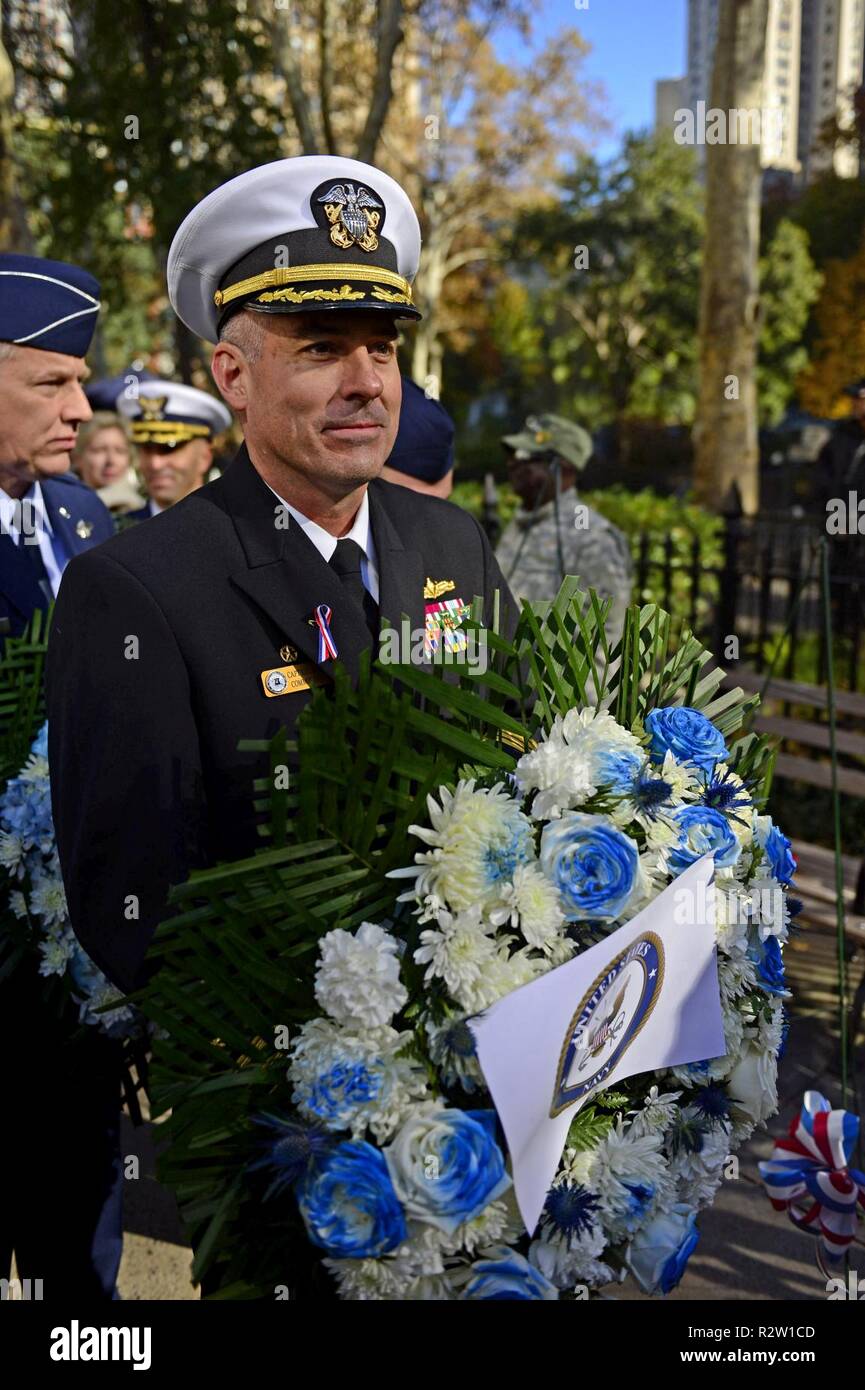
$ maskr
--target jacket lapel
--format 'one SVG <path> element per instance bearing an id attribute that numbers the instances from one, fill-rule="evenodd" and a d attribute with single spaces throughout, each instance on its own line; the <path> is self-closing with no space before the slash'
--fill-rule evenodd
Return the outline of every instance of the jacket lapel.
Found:
<path id="1" fill-rule="evenodd" d="M 371 647 L 371 639 L 362 618 L 347 600 L 340 581 L 293 518 L 281 518 L 277 500 L 250 461 L 244 445 L 221 480 L 228 510 L 235 525 L 247 563 L 231 572 L 231 581 L 258 605 L 297 648 L 329 673 L 331 661 L 318 662 L 318 631 L 311 621 L 316 608 L 323 603 L 332 609 L 331 629 L 340 661 L 353 677 L 357 675 L 360 652 Z"/>
<path id="2" fill-rule="evenodd" d="M 423 630 L 425 625 L 424 593 L 424 561 L 420 551 L 405 549 L 396 528 L 387 513 L 385 503 L 387 484 L 373 481 L 368 488 L 371 523 L 379 570 L 379 605 L 381 616 L 398 631 L 404 614 L 409 618 L 411 631 Z"/>
<path id="3" fill-rule="evenodd" d="M 60 504 L 50 488 L 43 482 L 41 488 L 43 501 L 55 540 L 59 540 L 62 553 L 70 558 L 84 552 L 93 543 L 87 538 L 78 537 L 73 518 L 62 514 Z M 60 562 L 62 568 L 63 562 L 61 557 Z"/>

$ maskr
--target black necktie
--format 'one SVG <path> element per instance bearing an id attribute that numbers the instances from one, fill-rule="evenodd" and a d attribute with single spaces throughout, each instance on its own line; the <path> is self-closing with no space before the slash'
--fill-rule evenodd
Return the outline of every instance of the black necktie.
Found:
<path id="1" fill-rule="evenodd" d="M 379 618 L 378 607 L 364 586 L 361 573 L 362 549 L 356 542 L 346 538 L 339 540 L 329 563 L 339 577 L 344 590 L 362 611 L 368 628 L 373 639 L 377 640 L 379 632 Z"/>
<path id="2" fill-rule="evenodd" d="M 47 571 L 42 558 L 39 543 L 34 539 L 28 544 L 23 534 L 19 538 L 18 549 L 29 562 L 33 570 L 37 584 L 46 601 L 50 603 L 53 599 L 53 593 Z"/>

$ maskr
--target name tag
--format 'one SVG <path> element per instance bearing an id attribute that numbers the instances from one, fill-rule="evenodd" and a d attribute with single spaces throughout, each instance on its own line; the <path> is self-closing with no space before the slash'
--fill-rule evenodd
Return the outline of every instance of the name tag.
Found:
<path id="1" fill-rule="evenodd" d="M 324 684 L 323 674 L 311 663 L 297 663 L 261 671 L 260 676 L 265 696 L 271 698 L 306 690 L 315 685 Z"/>

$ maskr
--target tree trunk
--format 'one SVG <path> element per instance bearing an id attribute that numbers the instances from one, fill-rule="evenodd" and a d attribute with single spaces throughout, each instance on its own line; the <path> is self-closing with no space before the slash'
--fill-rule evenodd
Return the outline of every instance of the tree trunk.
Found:
<path id="1" fill-rule="evenodd" d="M 720 0 L 719 23 L 712 75 L 710 108 L 725 113 L 725 143 L 706 144 L 706 230 L 701 280 L 699 336 L 699 390 L 694 436 L 696 497 L 701 504 L 719 510 L 734 483 L 738 485 L 745 513 L 755 513 L 759 503 L 756 371 L 759 322 L 758 270 L 761 172 L 759 143 L 731 143 L 731 111 L 761 110 L 769 0 Z"/>
<path id="2" fill-rule="evenodd" d="M 17 196 L 12 134 L 14 91 L 15 86 L 13 68 L 2 39 L 2 13 L 0 13 L 0 250 L 5 251 L 29 250 L 29 236 Z"/>

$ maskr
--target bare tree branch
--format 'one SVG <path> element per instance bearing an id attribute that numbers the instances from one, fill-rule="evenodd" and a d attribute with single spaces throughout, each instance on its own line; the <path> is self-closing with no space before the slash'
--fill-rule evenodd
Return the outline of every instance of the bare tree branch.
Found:
<path id="1" fill-rule="evenodd" d="M 330 64 L 329 46 L 331 22 L 330 0 L 319 0 L 319 51 L 321 115 L 327 153 L 336 154 L 337 148 L 333 130 L 331 110 L 332 75 Z"/>
<path id="2" fill-rule="evenodd" d="M 404 36 L 403 29 L 404 12 L 402 0 L 379 0 L 378 7 L 376 46 L 376 64 L 371 101 L 363 131 L 358 141 L 355 158 L 369 163 L 373 162 L 383 126 L 393 95 L 392 70 L 395 53 Z"/>
<path id="3" fill-rule="evenodd" d="M 323 139 L 317 128 L 312 108 L 303 86 L 302 78 L 292 41 L 290 15 L 284 11 L 272 10 L 266 2 L 260 6 L 261 17 L 269 30 L 275 69 L 284 79 L 289 102 L 304 154 L 319 154 L 323 147 Z"/>

